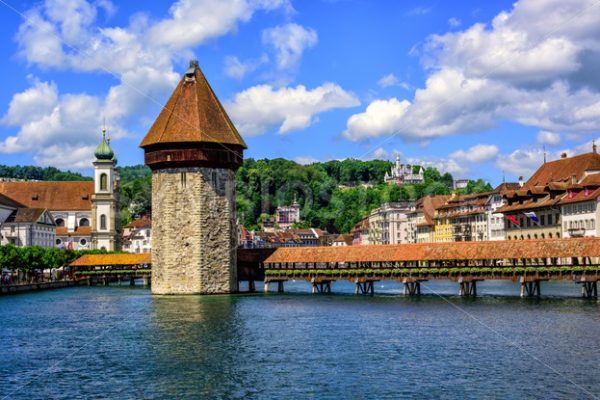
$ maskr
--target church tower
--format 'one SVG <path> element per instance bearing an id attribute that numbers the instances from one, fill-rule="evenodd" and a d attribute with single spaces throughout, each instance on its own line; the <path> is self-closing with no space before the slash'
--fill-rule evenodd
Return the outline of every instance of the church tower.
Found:
<path id="1" fill-rule="evenodd" d="M 107 137 L 105 127 L 102 131 L 102 141 L 96 149 L 95 154 L 96 159 L 93 163 L 94 167 L 94 193 L 91 198 L 92 206 L 92 228 L 91 237 L 93 249 L 105 249 L 111 251 L 120 250 L 119 231 L 120 231 L 119 194 L 119 180 L 117 172 L 115 168 L 117 162 L 115 155 L 110 146 L 110 141 Z"/>
<path id="2" fill-rule="evenodd" d="M 241 164 L 246 145 L 223 108 L 199 67 L 197 61 L 191 61 L 190 66 L 140 145 L 145 150 L 145 162 L 152 170 L 152 210 L 153 238 L 152 261 L 152 293 L 157 294 L 200 294 L 231 293 L 237 291 L 237 242 L 235 206 L 235 172 Z"/>

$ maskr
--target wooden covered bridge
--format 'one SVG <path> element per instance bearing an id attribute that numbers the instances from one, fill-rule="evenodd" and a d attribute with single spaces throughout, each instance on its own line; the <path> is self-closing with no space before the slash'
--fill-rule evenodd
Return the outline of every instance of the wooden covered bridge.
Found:
<path id="1" fill-rule="evenodd" d="M 277 284 L 277 291 L 283 291 L 285 282 L 289 280 L 305 280 L 311 283 L 314 293 L 329 293 L 333 282 L 343 280 L 355 282 L 357 294 L 374 294 L 374 282 L 384 280 L 395 280 L 403 283 L 405 295 L 418 295 L 421 291 L 421 282 L 432 280 L 448 280 L 457 282 L 460 295 L 474 297 L 477 293 L 477 282 L 485 280 L 508 280 L 520 283 L 522 296 L 539 296 L 541 292 L 541 282 L 551 280 L 569 280 L 581 285 L 583 297 L 597 297 L 597 288 L 600 277 L 600 238 L 572 238 L 516 241 L 494 241 L 334 247 L 305 247 L 266 249 L 238 249 L 238 280 L 248 282 L 249 291 L 254 291 L 254 282 L 260 280 L 265 282 L 265 291 L 269 291 L 272 284 Z M 149 254 L 106 254 L 102 255 L 86 255 L 71 264 L 77 277 L 98 283 L 146 278 L 149 284 L 151 258 Z"/>
<path id="2" fill-rule="evenodd" d="M 303 279 L 312 283 L 314 292 L 330 293 L 332 281 L 348 280 L 356 283 L 356 294 L 374 294 L 374 282 L 382 280 L 396 280 L 403 282 L 405 295 L 420 295 L 421 282 L 432 280 L 450 280 L 459 283 L 459 294 L 474 297 L 477 293 L 477 282 L 485 280 L 509 280 L 521 283 L 521 296 L 539 296 L 541 292 L 540 282 L 551 280 L 568 280 L 582 285 L 582 292 L 585 297 L 597 297 L 597 283 L 600 276 L 600 238 L 572 238 L 568 239 L 509 241 L 493 241 L 354 246 L 342 247 L 280 248 L 264 260 L 265 290 L 269 290 L 270 283 L 277 283 L 279 292 L 283 290 L 283 281 Z"/>

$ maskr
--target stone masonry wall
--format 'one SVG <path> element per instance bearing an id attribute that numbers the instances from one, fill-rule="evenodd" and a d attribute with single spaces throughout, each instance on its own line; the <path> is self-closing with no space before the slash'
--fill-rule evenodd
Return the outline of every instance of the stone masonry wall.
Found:
<path id="1" fill-rule="evenodd" d="M 228 169 L 216 168 L 195 167 L 191 168 L 178 168 L 152 171 L 152 217 L 153 227 L 152 266 L 152 293 L 157 294 L 206 294 L 229 293 L 237 291 L 236 262 L 236 250 L 237 240 L 235 216 L 235 187 L 234 172 Z"/>

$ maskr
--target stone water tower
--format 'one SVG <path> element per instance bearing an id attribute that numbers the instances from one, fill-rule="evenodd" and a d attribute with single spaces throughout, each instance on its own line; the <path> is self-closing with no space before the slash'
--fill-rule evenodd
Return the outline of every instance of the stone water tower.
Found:
<path id="1" fill-rule="evenodd" d="M 206 294 L 237 292 L 236 259 L 237 236 L 235 209 L 235 172 L 243 161 L 243 151 L 247 146 L 233 124 L 195 61 L 191 61 L 190 66 L 140 145 L 145 150 L 145 162 L 152 170 L 152 225 L 153 232 L 152 267 L 152 293 L 157 294 Z"/>

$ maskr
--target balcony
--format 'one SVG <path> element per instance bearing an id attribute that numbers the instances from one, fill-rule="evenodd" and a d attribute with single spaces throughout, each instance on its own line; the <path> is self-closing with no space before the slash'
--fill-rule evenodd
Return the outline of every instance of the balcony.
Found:
<path id="1" fill-rule="evenodd" d="M 585 236 L 585 228 L 571 228 L 567 230 L 570 237 L 581 237 Z"/>

